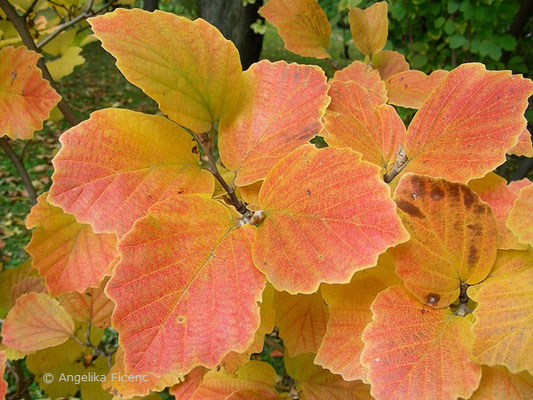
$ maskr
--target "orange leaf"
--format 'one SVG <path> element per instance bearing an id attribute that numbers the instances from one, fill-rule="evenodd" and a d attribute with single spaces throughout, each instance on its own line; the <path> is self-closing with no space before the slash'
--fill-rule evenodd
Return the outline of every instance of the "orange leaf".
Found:
<path id="1" fill-rule="evenodd" d="M 409 70 L 409 65 L 402 54 L 395 51 L 385 50 L 373 55 L 371 64 L 374 69 L 377 69 L 381 77 L 381 79 L 385 81 L 395 74 L 404 71 Z"/>
<path id="2" fill-rule="evenodd" d="M 26 220 L 27 229 L 36 228 L 32 234 L 32 239 L 25 249 L 33 258 L 33 264 L 45 281 L 51 296 L 55 297 L 59 294 L 71 291 L 83 292 L 90 287 L 97 287 L 105 275 L 109 274 L 109 268 L 118 255 L 116 247 L 116 234 L 95 234 L 90 225 L 77 223 L 76 219 L 72 215 L 64 213 L 63 210 L 48 203 L 47 198 L 48 194 L 46 193 L 38 197 L 38 202 L 32 209 Z"/>
<path id="3" fill-rule="evenodd" d="M 361 160 L 361 155 L 349 149 L 324 148 L 319 150 L 312 145 L 303 145 L 278 162 L 270 171 L 261 187 L 258 202 L 266 214 L 266 219 L 258 228 L 253 247 L 254 262 L 278 291 L 284 290 L 290 293 L 311 293 L 317 290 L 320 283 L 348 283 L 355 271 L 374 266 L 379 255 L 390 247 L 407 240 L 408 236 L 395 212 L 395 206 L 389 196 L 389 187 L 380 179 L 378 167 Z"/>
<path id="4" fill-rule="evenodd" d="M 478 195 L 465 185 L 413 174 L 407 174 L 401 179 L 394 196 L 403 222 L 411 236 L 411 240 L 391 250 L 396 262 L 396 272 L 403 280 L 407 288 L 423 303 L 440 308 L 447 307 L 458 298 L 461 283 L 477 284 L 487 276 L 493 265 L 496 256 L 497 240 L 497 223 L 490 207 L 479 199 Z"/>
<path id="5" fill-rule="evenodd" d="M 396 74 L 387 79 L 386 83 L 386 87 L 389 103 L 399 106 L 417 109 L 421 107 L 425 101 L 442 80 L 448 73 L 448 71 L 442 70 L 438 70 L 434 71 L 429 75 L 417 70 L 408 70 Z"/>
<path id="6" fill-rule="evenodd" d="M 316 0 L 271 0 L 258 11 L 264 18 L 278 28 L 278 32 L 284 42 L 286 49 L 302 56 L 307 57 L 312 57 L 320 59 L 330 57 L 328 51 L 331 28 L 326 15 Z"/>
<path id="7" fill-rule="evenodd" d="M 237 391 L 224 398 L 227 400 L 273 400 L 285 398 L 280 395 L 274 391 L 267 390 L 263 390 L 259 389 L 260 390 L 249 390 Z"/>
<path id="8" fill-rule="evenodd" d="M 506 365 L 513 374 L 525 370 L 533 374 L 533 292 L 531 288 L 533 284 L 533 259 L 530 251 L 526 259 L 522 258 L 516 261 L 526 261 L 527 265 L 516 271 L 516 265 L 510 267 L 517 272 L 510 274 L 506 273 L 491 277 L 481 284 L 468 289 L 468 296 L 478 304 L 473 313 L 476 319 L 473 326 L 474 339 L 473 354 L 473 359 L 480 363 L 490 365 Z M 498 260 L 505 263 L 506 258 Z"/>
<path id="9" fill-rule="evenodd" d="M 120 347 L 115 354 L 115 363 L 107 375 L 107 379 L 103 384 L 104 389 L 108 391 L 115 396 L 120 398 L 129 399 L 135 396 L 147 396 L 151 391 L 158 392 L 164 390 L 166 387 L 174 385 L 180 381 L 180 375 L 172 373 L 159 378 L 148 374 L 140 375 L 135 375 L 132 380 L 118 378 L 131 375 L 127 374 L 125 369 L 122 349 Z"/>
<path id="10" fill-rule="evenodd" d="M 28 276 L 33 276 L 37 274 L 37 271 L 32 267 L 30 259 L 15 268 L 6 269 L 0 272 L 0 318 L 4 318 L 14 303 L 12 294 L 15 287 Z"/>
<path id="11" fill-rule="evenodd" d="M 518 239 L 520 243 L 527 244 L 533 247 L 533 184 L 529 183 L 530 184 L 520 189 L 518 196 L 514 201 L 513 206 L 510 211 L 506 222 L 506 226 Z"/>
<path id="12" fill-rule="evenodd" d="M 89 20 L 96 37 L 102 41 L 102 46 L 117 59 L 117 66 L 128 80 L 139 87 L 148 95 L 158 102 L 162 112 L 178 123 L 198 133 L 208 131 L 219 118 L 233 108 L 239 96 L 242 69 L 238 52 L 233 43 L 225 39 L 217 29 L 202 19 L 191 20 L 169 13 L 158 11 L 152 13 L 140 9 L 128 10 L 120 8 L 112 12 Z"/>
<path id="13" fill-rule="evenodd" d="M 94 326 L 101 329 L 108 328 L 111 324 L 111 317 L 114 307 L 114 305 L 104 292 L 109 278 L 105 278 L 98 288 L 89 288 L 83 293 L 73 292 L 65 293 L 59 296 L 58 299 L 65 310 L 76 320 L 89 322 Z"/>
<path id="14" fill-rule="evenodd" d="M 4 400 L 7 393 L 8 386 L 6 381 L 4 378 L 5 369 L 6 363 L 6 356 L 5 352 L 1 351 L 0 352 L 0 400 Z"/>
<path id="15" fill-rule="evenodd" d="M 378 294 L 372 305 L 373 320 L 362 335 L 365 345 L 360 361 L 369 368 L 368 378 L 371 384 L 372 395 L 378 400 L 413 399 L 437 400 L 464 398 L 468 398 L 478 386 L 481 376 L 481 367 L 470 360 L 469 355 L 473 340 L 471 329 L 471 322 L 468 318 L 455 316 L 447 309 L 437 309 L 421 304 L 401 286 L 393 286 Z"/>
<path id="16" fill-rule="evenodd" d="M 209 371 L 204 377 L 202 382 L 193 395 L 192 400 L 222 400 L 226 399 L 235 392 L 248 391 L 252 393 L 256 391 L 270 393 L 269 397 L 264 398 L 270 400 L 271 396 L 276 394 L 275 388 L 276 378 L 276 373 L 272 366 L 266 363 L 257 361 L 249 361 L 238 370 L 235 377 L 226 373 L 223 369 Z"/>
<path id="17" fill-rule="evenodd" d="M 479 387 L 469 400 L 527 400 L 533 398 L 533 380 L 532 376 L 524 372 L 516 375 L 512 374 L 504 367 L 491 367 L 483 366 L 482 371 L 482 378 Z"/>
<path id="18" fill-rule="evenodd" d="M 169 393 L 177 399 L 182 400 L 192 400 L 194 393 L 202 382 L 205 375 L 209 370 L 203 367 L 195 367 L 190 373 L 186 375 L 181 383 L 175 385 L 169 389 Z"/>
<path id="19" fill-rule="evenodd" d="M 243 93 L 234 111 L 221 120 L 219 127 L 219 146 L 221 159 L 227 168 L 236 171 L 235 184 L 241 186 L 249 185 L 264 178 L 273 165 L 287 154 L 319 133 L 322 128 L 321 120 L 329 101 L 327 94 L 328 86 L 324 73 L 318 66 L 306 66 L 281 62 L 272 63 L 264 60 L 251 66 L 243 75 Z"/>
<path id="20" fill-rule="evenodd" d="M 388 34 L 388 20 L 387 16 L 388 8 L 387 2 L 381 1 L 374 4 L 364 10 L 356 7 L 350 9 L 349 14 L 349 21 L 352 39 L 357 49 L 365 55 L 371 55 L 380 52 L 384 47 L 386 43 Z"/>
<path id="21" fill-rule="evenodd" d="M 280 336 L 283 340 L 285 347 L 289 355 L 295 356 L 301 353 L 316 353 L 318 349 L 326 331 L 326 326 L 329 314 L 328 309 L 324 303 L 320 292 L 307 295 L 291 295 L 285 292 L 276 292 L 274 298 L 274 306 L 276 313 L 276 321 L 275 325 L 278 327 Z"/>
<path id="22" fill-rule="evenodd" d="M 370 305 L 378 293 L 390 285 L 399 282 L 393 269 L 384 267 L 385 259 L 390 260 L 390 255 L 386 253 L 381 256 L 376 267 L 357 272 L 350 283 L 346 285 L 322 285 L 321 291 L 330 311 L 330 315 L 325 336 L 319 349 L 314 362 L 336 374 L 340 374 L 347 381 L 359 379 L 366 383 L 367 368 L 360 363 L 360 357 L 364 344 L 361 338 L 362 333 L 367 324 L 371 322 L 372 316 Z"/>
<path id="23" fill-rule="evenodd" d="M 2 111 L 0 115 L 0 136 L 6 135 L 13 139 L 31 139 L 35 131 L 42 130 L 44 120 L 49 118 L 50 112 L 62 98 L 51 87 L 48 81 L 43 79 L 41 71 L 36 65 L 40 55 L 22 46 L 17 48 L 9 46 L 0 50 L 0 107 Z"/>
<path id="24" fill-rule="evenodd" d="M 60 305 L 57 301 L 42 293 L 28 293 L 18 298 L 14 306 L 7 315 L 2 328 L 2 336 L 6 345 L 15 349 L 29 353 L 38 350 L 58 345 L 69 339 L 74 331 L 74 323 L 72 319 Z"/>
<path id="25" fill-rule="evenodd" d="M 254 183 L 250 185 L 239 187 L 238 190 L 240 195 L 245 202 L 248 203 L 248 208 L 251 209 L 256 210 L 255 204 L 257 203 L 259 192 L 263 182 L 262 180 Z"/>
<path id="26" fill-rule="evenodd" d="M 46 286 L 43 283 L 41 278 L 36 276 L 28 276 L 22 280 L 14 286 L 11 292 L 12 299 L 12 303 L 15 303 L 16 299 L 24 294 L 33 292 L 38 293 L 48 293 Z"/>
<path id="27" fill-rule="evenodd" d="M 122 109 L 105 109 L 92 114 L 90 119 L 69 130 L 60 137 L 62 148 L 53 160 L 55 170 L 49 198 L 50 202 L 59 206 L 68 213 L 74 214 L 79 222 L 91 224 L 95 232 L 116 232 L 121 235 L 128 231 L 136 220 L 145 215 L 147 209 L 159 200 L 181 193 L 213 193 L 214 181 L 210 173 L 199 168 L 197 155 L 193 153 L 194 141 L 185 131 L 161 116 L 153 116 Z"/>
<path id="28" fill-rule="evenodd" d="M 305 353 L 292 358 L 287 355 L 285 357 L 285 366 L 288 374 L 297 381 L 297 389 L 300 394 L 299 399 L 304 400 L 342 399 L 365 400 L 371 400 L 369 386 L 358 381 L 350 382 L 343 380 L 341 376 L 335 375 L 313 363 L 314 354 L 309 353 Z"/>
<path id="29" fill-rule="evenodd" d="M 511 75 L 510 71 L 487 71 L 482 64 L 472 63 L 462 65 L 451 71 L 440 83 L 414 117 L 408 129 L 406 139 L 406 150 L 409 161 L 405 170 L 465 183 L 472 179 L 481 177 L 495 168 L 506 160 L 505 153 L 516 144 L 519 135 L 527 123 L 523 116 L 528 104 L 527 98 L 533 93 L 533 82 L 518 75 Z"/>
<path id="30" fill-rule="evenodd" d="M 259 308 L 256 302 L 260 301 L 265 280 L 252 263 L 251 246 L 255 229 L 249 225 L 239 228 L 230 210 L 219 202 L 196 195 L 174 197 L 153 206 L 147 216 L 138 221 L 118 245 L 122 258 L 115 268 L 113 277 L 108 284 L 106 292 L 116 305 L 113 315 L 113 325 L 119 332 L 124 353 L 126 369 L 132 373 L 147 373 L 159 376 L 172 372 L 187 373 L 196 366 L 201 365 L 211 368 L 217 365 L 229 351 L 245 351 L 250 345 L 259 324 Z"/>
<path id="31" fill-rule="evenodd" d="M 511 182 L 508 186 L 505 179 L 492 172 L 480 179 L 473 180 L 468 183 L 469 187 L 477 193 L 483 201 L 487 202 L 491 207 L 497 219 L 498 224 L 499 244 L 498 248 L 503 249 L 514 249 L 521 250 L 527 248 L 519 243 L 517 238 L 512 233 L 505 225 L 507 218 L 520 189 L 530 184 L 530 181 L 526 178 L 520 181 Z"/>
<path id="32" fill-rule="evenodd" d="M 516 155 L 518 156 L 533 157 L 533 148 L 531 136 L 530 132 L 525 127 L 520 134 L 518 138 L 518 143 L 506 153 Z"/>
<path id="33" fill-rule="evenodd" d="M 406 130 L 403 122 L 393 107 L 382 103 L 382 99 L 375 92 L 364 88 L 355 82 L 340 82 L 335 79 L 331 83 L 330 95 L 332 100 L 324 118 L 327 133 L 324 138 L 332 147 L 348 147 L 363 154 L 363 159 L 384 168 L 383 173 L 388 171 L 394 164 L 401 143 L 404 139 Z"/>
<path id="34" fill-rule="evenodd" d="M 275 323 L 275 311 L 273 307 L 274 295 L 274 291 L 273 286 L 267 283 L 262 295 L 262 301 L 260 307 L 260 324 L 258 329 L 256 330 L 253 342 L 244 352 L 236 352 L 232 351 L 225 356 L 221 363 L 227 372 L 233 374 L 242 365 L 249 361 L 251 354 L 256 353 L 261 353 L 263 349 L 265 336 L 273 331 Z"/>
<path id="35" fill-rule="evenodd" d="M 336 71 L 334 75 L 334 79 L 342 82 L 354 81 L 364 88 L 376 92 L 379 96 L 383 98 L 383 102 L 385 102 L 387 98 L 387 91 L 384 83 L 380 76 L 379 71 L 360 61 L 354 61 L 348 66 L 341 70 Z"/>

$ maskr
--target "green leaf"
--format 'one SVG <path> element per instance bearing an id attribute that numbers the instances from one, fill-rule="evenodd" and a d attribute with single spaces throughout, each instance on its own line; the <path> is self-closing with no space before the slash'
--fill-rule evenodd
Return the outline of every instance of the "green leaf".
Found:
<path id="1" fill-rule="evenodd" d="M 459 7 L 459 3 L 453 0 L 450 0 L 448 3 L 448 13 L 454 13 Z"/>
<path id="2" fill-rule="evenodd" d="M 447 35 L 451 35 L 455 32 L 456 28 L 456 26 L 453 20 L 447 20 L 445 24 L 444 25 L 444 30 Z"/>
<path id="3" fill-rule="evenodd" d="M 463 36 L 459 34 L 455 34 L 455 35 L 449 37 L 450 47 L 450 48 L 455 49 L 462 47 L 469 42 L 468 41 L 468 40 Z"/>
<path id="4" fill-rule="evenodd" d="M 483 58 L 484 57 L 488 55 L 494 60 L 499 60 L 502 54 L 501 49 L 497 44 L 489 40 L 486 41 L 483 41 L 483 42 L 480 47 L 480 54 Z"/>
<path id="5" fill-rule="evenodd" d="M 438 17 L 434 22 L 435 29 L 436 28 L 440 28 L 444 25 L 445 21 L 445 18 L 443 17 Z"/>
<path id="6" fill-rule="evenodd" d="M 508 34 L 507 34 L 500 37 L 496 37 L 495 39 L 498 44 L 506 51 L 510 51 L 514 50 L 517 44 L 516 40 L 512 35 Z"/>
<path id="7" fill-rule="evenodd" d="M 412 64 L 412 66 L 416 68 L 420 68 L 427 64 L 427 56 L 425 55 L 419 54 L 414 57 L 411 64 Z"/>

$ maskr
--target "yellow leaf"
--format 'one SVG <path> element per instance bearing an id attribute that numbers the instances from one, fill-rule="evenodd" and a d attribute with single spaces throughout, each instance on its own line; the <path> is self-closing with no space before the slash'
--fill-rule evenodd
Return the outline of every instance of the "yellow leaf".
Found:
<path id="1" fill-rule="evenodd" d="M 349 23 L 353 41 L 358 50 L 367 55 L 371 55 L 380 52 L 384 47 L 386 43 L 388 34 L 388 16 L 387 18 L 388 7 L 387 2 L 383 1 L 376 3 L 364 10 L 356 7 L 350 9 L 349 16 Z"/>

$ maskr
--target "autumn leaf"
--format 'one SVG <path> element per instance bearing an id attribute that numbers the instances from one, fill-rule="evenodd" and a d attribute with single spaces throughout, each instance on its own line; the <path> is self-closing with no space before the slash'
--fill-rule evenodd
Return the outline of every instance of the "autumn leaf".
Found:
<path id="1" fill-rule="evenodd" d="M 284 42 L 286 49 L 302 56 L 321 59 L 330 57 L 328 51 L 331 28 L 327 16 L 316 0 L 271 0 L 258 11 L 266 20 L 278 28 L 278 32 Z"/>
<path id="2" fill-rule="evenodd" d="M 483 366 L 482 371 L 482 378 L 478 388 L 469 400 L 527 400 L 533 398 L 533 380 L 532 376 L 524 372 L 516 375 L 509 373 L 508 369 L 504 367 L 491 367 Z"/>
<path id="3" fill-rule="evenodd" d="M 171 372 L 187 373 L 196 366 L 201 365 L 211 368 L 217 365 L 229 351 L 245 351 L 251 344 L 259 323 L 259 303 L 265 283 L 264 277 L 256 270 L 251 258 L 251 247 L 255 228 L 248 226 L 236 228 L 236 220 L 229 208 L 214 200 L 196 195 L 172 197 L 152 207 L 147 216 L 139 220 L 120 242 L 119 249 L 122 257 L 105 292 L 116 304 L 112 322 L 121 339 L 126 370 L 136 374 L 146 373 L 161 376 Z"/>
<path id="4" fill-rule="evenodd" d="M 378 70 L 374 69 L 370 66 L 360 61 L 353 61 L 352 63 L 343 69 L 336 71 L 334 75 L 334 80 L 346 82 L 353 81 L 357 83 L 364 88 L 376 92 L 383 100 L 383 104 L 387 99 L 387 91 L 385 87 L 385 84 L 381 78 Z"/>
<path id="5" fill-rule="evenodd" d="M 513 374 L 525 370 L 531 374 L 533 370 L 533 293 L 531 289 L 533 282 L 533 258 L 531 252 L 519 252 L 524 253 L 523 257 L 511 259 L 511 266 L 506 265 L 509 261 L 510 252 L 500 256 L 495 267 L 500 270 L 485 282 L 469 288 L 467 293 L 470 298 L 478 303 L 473 313 L 476 318 L 472 329 L 474 334 L 473 358 L 476 362 L 492 366 L 497 365 L 506 365 Z M 509 267 L 513 270 L 512 274 L 504 270 Z M 523 265 L 517 267 L 516 262 Z"/>
<path id="6" fill-rule="evenodd" d="M 35 131 L 41 130 L 44 122 L 49 116 L 51 111 L 61 98 L 50 85 L 48 81 L 43 79 L 41 71 L 36 65 L 40 55 L 21 46 L 16 48 L 10 46 L 0 49 L 0 108 L 2 112 L 0 116 L 0 136 L 6 135 L 13 139 L 31 139 Z"/>
<path id="7" fill-rule="evenodd" d="M 515 199 L 506 222 L 506 226 L 518 239 L 520 243 L 527 244 L 533 247 L 533 225 L 531 222 L 533 219 L 533 184 L 529 183 L 529 185 L 521 188 L 517 198 Z"/>
<path id="8" fill-rule="evenodd" d="M 114 12 L 88 19 L 96 37 L 102 41 L 102 46 L 117 59 L 117 66 L 128 80 L 139 87 L 148 95 L 157 101 L 162 112 L 178 123 L 198 133 L 207 132 L 218 119 L 233 108 L 239 96 L 242 71 L 238 51 L 231 41 L 225 39 L 217 29 L 202 19 L 191 20 L 174 14 L 160 11 L 150 12 L 138 9 L 128 10 L 119 7 Z"/>
<path id="9" fill-rule="evenodd" d="M 249 361 L 238 370 L 235 376 L 229 375 L 222 369 L 209 371 L 203 378 L 202 382 L 192 396 L 192 400 L 223 400 L 228 398 L 232 393 L 245 391 L 256 392 L 256 391 L 269 393 L 275 396 L 276 373 L 272 366 L 266 363 L 257 361 Z"/>
<path id="10" fill-rule="evenodd" d="M 226 167 L 236 172 L 235 184 L 241 186 L 249 185 L 264 178 L 273 165 L 281 158 L 319 133 L 322 128 L 321 120 L 329 101 L 327 94 L 328 87 L 324 73 L 319 67 L 298 65 L 281 62 L 272 63 L 263 59 L 249 68 L 243 75 L 243 84 L 242 95 L 234 111 L 221 120 L 219 127 L 219 148 L 221 159 Z"/>
<path id="11" fill-rule="evenodd" d="M 169 389 L 169 393 L 177 399 L 184 400 L 192 400 L 194 393 L 202 382 L 205 375 L 209 370 L 203 367 L 196 367 L 188 374 L 184 377 L 182 382 L 173 386 Z"/>
<path id="12" fill-rule="evenodd" d="M 28 293 L 18 298 L 15 304 L 8 314 L 2 327 L 2 332 L 3 340 L 6 345 L 27 353 L 64 343 L 74 333 L 74 323 L 72 319 L 60 305 L 57 301 L 42 293 Z"/>
<path id="13" fill-rule="evenodd" d="M 0 318 L 4 318 L 12 307 L 14 303 L 12 293 L 14 288 L 23 280 L 27 277 L 37 275 L 37 271 L 32 267 L 31 258 L 17 267 L 0 271 Z"/>
<path id="14" fill-rule="evenodd" d="M 314 362 L 336 374 L 340 374 L 344 380 L 349 381 L 358 379 L 366 382 L 367 369 L 360 362 L 360 357 L 364 344 L 360 336 L 372 317 L 370 306 L 377 294 L 392 284 L 399 283 L 399 279 L 394 273 L 394 268 L 390 255 L 386 253 L 379 258 L 377 267 L 357 272 L 348 285 L 321 285 L 321 291 L 330 312 L 326 333 L 322 341 Z"/>
<path id="15" fill-rule="evenodd" d="M 510 71 L 488 71 L 483 64 L 471 63 L 462 65 L 451 71 L 440 83 L 414 117 L 407 131 L 405 147 L 409 162 L 404 170 L 465 183 L 472 179 L 479 178 L 496 168 L 506 160 L 505 153 L 516 144 L 520 133 L 525 127 L 526 122 L 523 116 L 528 104 L 527 98 L 533 93 L 533 82 L 518 75 L 511 75 Z"/>
<path id="16" fill-rule="evenodd" d="M 95 232 L 116 232 L 121 236 L 131 228 L 134 222 L 145 214 L 149 207 L 157 202 L 173 195 L 189 193 L 213 193 L 214 181 L 210 173 L 201 169 L 198 163 L 198 155 L 193 153 L 194 142 L 187 132 L 161 116 L 153 116 L 122 109 L 106 109 L 92 113 L 90 119 L 63 133 L 60 139 L 62 147 L 53 160 L 54 168 L 53 181 L 48 200 L 68 213 L 74 214 L 79 222 L 91 224 Z"/>
<path id="17" fill-rule="evenodd" d="M 356 7 L 351 8 L 349 12 L 349 23 L 353 41 L 357 49 L 365 55 L 371 55 L 380 52 L 384 47 L 386 43 L 388 34 L 388 20 L 387 16 L 388 8 L 387 2 L 381 1 L 373 4 L 364 10 Z"/>
<path id="18" fill-rule="evenodd" d="M 518 156 L 533 157 L 533 148 L 531 136 L 530 132 L 525 128 L 520 134 L 518 138 L 518 143 L 506 153 L 516 155 Z"/>
<path id="19" fill-rule="evenodd" d="M 88 322 L 100 329 L 104 329 L 111 326 L 111 317 L 114 307 L 113 303 L 106 295 L 104 291 L 108 282 L 108 277 L 101 282 L 100 287 L 94 288 L 89 288 L 83 293 L 73 292 L 65 293 L 59 296 L 58 299 L 65 310 L 76 320 L 84 322 Z"/>
<path id="20" fill-rule="evenodd" d="M 84 63 L 86 59 L 80 55 L 83 49 L 77 46 L 72 46 L 67 49 L 64 54 L 63 54 L 58 58 L 48 62 L 46 64 L 54 81 L 57 81 L 69 75 L 73 72 L 75 67 Z"/>
<path id="21" fill-rule="evenodd" d="M 355 271 L 375 265 L 379 254 L 383 253 L 387 248 L 407 240 L 408 236 L 395 212 L 395 207 L 389 196 L 389 189 L 379 176 L 379 168 L 361 160 L 361 155 L 349 149 L 326 148 L 318 150 L 312 145 L 303 145 L 278 162 L 269 172 L 260 190 L 258 204 L 267 216 L 258 228 L 253 247 L 254 264 L 262 271 L 277 290 L 285 290 L 292 294 L 301 293 L 311 293 L 317 290 L 320 283 L 348 283 Z M 326 175 L 329 179 L 324 183 Z"/>
<path id="22" fill-rule="evenodd" d="M 324 303 L 320 291 L 307 295 L 291 295 L 285 292 L 276 292 L 274 298 L 274 306 L 276 314 L 275 324 L 279 330 L 279 334 L 283 341 L 286 350 L 290 356 L 295 356 L 302 353 L 316 353 L 324 336 L 329 315 L 328 308 Z"/>
<path id="23" fill-rule="evenodd" d="M 410 69 L 409 65 L 402 54 L 395 51 L 383 50 L 378 53 L 373 55 L 371 62 L 372 68 L 376 69 L 380 73 L 381 79 L 385 81 L 395 74 L 400 72 L 409 70 Z"/>
<path id="24" fill-rule="evenodd" d="M 373 320 L 363 333 L 364 348 L 360 361 L 369 368 L 368 379 L 371 384 L 371 392 L 375 399 L 402 400 L 409 398 L 431 400 L 457 399 L 459 397 L 468 398 L 478 386 L 481 376 L 481 367 L 470 360 L 469 354 L 472 346 L 473 338 L 470 318 L 454 316 L 449 309 L 435 309 L 420 303 L 401 286 L 392 286 L 378 294 L 371 307 Z"/>
<path id="25" fill-rule="evenodd" d="M 292 358 L 285 354 L 285 365 L 287 372 L 297 383 L 296 387 L 300 395 L 299 399 L 304 400 L 320 400 L 325 399 L 340 400 L 344 399 L 363 400 L 371 400 L 370 390 L 369 386 L 358 381 L 348 382 L 344 380 L 339 375 L 335 375 L 328 371 L 313 363 L 314 354 L 310 353 L 304 353 Z"/>
<path id="26" fill-rule="evenodd" d="M 26 293 L 32 293 L 30 292 L 41 293 L 49 293 L 41 278 L 37 276 L 28 276 L 23 279 L 12 288 L 11 293 L 12 303 L 14 304 L 17 298 L 21 296 Z"/>
<path id="27" fill-rule="evenodd" d="M 393 107 L 382 103 L 382 98 L 373 91 L 366 89 L 355 82 L 340 82 L 334 79 L 331 83 L 330 95 L 332 99 L 324 118 L 326 130 L 325 140 L 333 147 L 348 147 L 361 153 L 364 159 L 383 168 L 382 174 L 387 173 L 394 164 L 397 154 L 405 136 L 406 129 L 403 122 Z"/>
<path id="28" fill-rule="evenodd" d="M 514 249 L 521 250 L 526 249 L 526 246 L 522 245 L 514 235 L 505 225 L 507 218 L 515 200 L 521 189 L 530 184 L 530 181 L 526 178 L 520 181 L 515 181 L 508 184 L 505 179 L 492 172 L 482 178 L 470 181 L 468 186 L 478 194 L 482 200 L 490 205 L 496 217 L 498 224 L 498 229 L 499 243 L 498 248 L 503 249 Z"/>
<path id="29" fill-rule="evenodd" d="M 396 271 L 407 287 L 422 303 L 440 308 L 447 307 L 459 297 L 461 283 L 472 284 L 478 283 L 488 275 L 496 258 L 497 240 L 497 224 L 491 208 L 485 203 L 481 201 L 478 195 L 465 185 L 413 174 L 407 174 L 401 180 L 396 190 L 394 198 L 398 207 L 400 216 L 411 237 L 410 241 L 391 250 L 396 262 Z"/>
<path id="30" fill-rule="evenodd" d="M 72 291 L 83 292 L 90 287 L 97 287 L 105 275 L 110 274 L 110 266 L 118 256 L 116 234 L 95 234 L 90 225 L 77 223 L 74 216 L 64 213 L 61 209 L 50 204 L 47 200 L 48 194 L 46 193 L 38 197 L 38 202 L 32 209 L 26 220 L 27 229 L 36 228 L 32 234 L 32 239 L 25 249 L 33 258 L 33 265 L 44 279 L 50 295 L 54 297 L 59 294 Z"/>
<path id="31" fill-rule="evenodd" d="M 393 75 L 385 81 L 389 103 L 398 106 L 417 109 L 421 107 L 425 101 L 442 80 L 448 73 L 448 71 L 442 70 L 434 70 L 431 74 L 427 75 L 421 71 L 415 70 L 408 70 Z"/>
<path id="32" fill-rule="evenodd" d="M 260 307 L 260 324 L 255 333 L 253 343 L 243 352 L 238 352 L 232 351 L 225 356 L 221 363 L 224 367 L 226 372 L 233 374 L 240 367 L 248 361 L 253 353 L 261 353 L 264 347 L 265 335 L 269 334 L 274 330 L 275 324 L 275 311 L 273 306 L 274 298 L 274 288 L 268 282 L 262 294 L 262 299 Z"/>
<path id="33" fill-rule="evenodd" d="M 127 372 L 125 368 L 122 349 L 119 348 L 115 355 L 115 363 L 107 375 L 107 379 L 103 384 L 104 389 L 108 391 L 116 397 L 125 399 L 129 399 L 135 396 L 143 396 L 148 395 L 151 391 L 158 392 L 163 391 L 166 387 L 176 385 L 181 379 L 181 375 L 175 373 L 171 373 L 160 378 L 146 374 L 142 375 L 142 379 L 128 381 L 130 380 L 117 379 L 117 377 L 128 376 Z"/>

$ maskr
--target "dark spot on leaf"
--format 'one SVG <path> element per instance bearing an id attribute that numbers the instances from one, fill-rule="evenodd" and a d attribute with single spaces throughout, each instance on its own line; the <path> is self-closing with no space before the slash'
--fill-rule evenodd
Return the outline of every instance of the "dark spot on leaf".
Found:
<path id="1" fill-rule="evenodd" d="M 180 323 L 180 324 L 185 322 L 186 318 L 184 316 L 180 315 L 179 315 L 177 319 L 177 322 Z"/>
<path id="2" fill-rule="evenodd" d="M 401 83 L 404 79 L 404 77 L 401 77 L 400 80 Z"/>
<path id="3" fill-rule="evenodd" d="M 426 303 L 429 305 L 433 306 L 437 305 L 440 300 L 440 295 L 433 293 L 429 293 L 426 297 Z"/>
<path id="4" fill-rule="evenodd" d="M 434 187 L 431 191 L 431 198 L 436 201 L 438 201 L 442 199 L 444 195 L 444 193 L 442 189 L 438 187 Z"/>
<path id="5" fill-rule="evenodd" d="M 311 196 L 311 191 L 308 189 L 306 189 L 306 192 L 307 196 Z"/>
<path id="6" fill-rule="evenodd" d="M 425 314 L 426 311 L 423 307 L 421 310 L 421 314 Z"/>
<path id="7" fill-rule="evenodd" d="M 421 218 L 425 218 L 425 215 L 421 212 L 419 208 L 411 203 L 403 199 L 399 199 L 398 201 L 397 199 L 397 205 L 401 210 L 414 217 Z"/>
<path id="8" fill-rule="evenodd" d="M 479 255 L 478 248 L 473 244 L 471 244 L 469 248 L 468 261 L 469 264 L 471 265 L 475 265 L 479 259 Z"/>
<path id="9" fill-rule="evenodd" d="M 416 175 L 411 178 L 411 182 L 413 186 L 417 192 L 419 196 L 424 197 L 426 192 L 425 183 L 424 179 L 421 177 Z"/>
<path id="10" fill-rule="evenodd" d="M 474 213 L 479 214 L 484 214 L 485 212 L 485 206 L 482 204 L 480 204 L 476 206 L 474 210 Z"/>
<path id="11" fill-rule="evenodd" d="M 11 80 L 10 84 L 12 85 L 17 76 L 16 70 L 15 72 L 14 70 L 11 74 Z"/>
<path id="12" fill-rule="evenodd" d="M 446 183 L 447 185 L 447 190 L 450 194 L 450 197 L 455 200 L 458 200 L 459 196 L 459 189 L 457 184 L 451 183 Z"/>
<path id="13" fill-rule="evenodd" d="M 198 149 L 196 145 L 191 149 L 193 150 L 191 150 L 193 154 L 198 154 Z"/>
<path id="14" fill-rule="evenodd" d="M 404 89 L 407 89 L 408 87 L 408 85 L 406 84 L 404 84 Z"/>
<path id="15" fill-rule="evenodd" d="M 185 192 L 183 191 L 185 190 L 181 189 L 176 193 L 178 194 L 182 194 Z"/>
<path id="16" fill-rule="evenodd" d="M 461 186 L 461 189 L 463 193 L 463 202 L 467 209 L 470 209 L 475 200 L 475 196 L 474 195 L 470 190 L 465 187 Z"/>
<path id="17" fill-rule="evenodd" d="M 483 229 L 481 225 L 476 223 L 477 224 L 467 224 L 467 228 L 473 231 L 474 235 L 479 236 L 483 235 L 482 234 Z"/>

